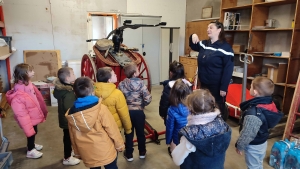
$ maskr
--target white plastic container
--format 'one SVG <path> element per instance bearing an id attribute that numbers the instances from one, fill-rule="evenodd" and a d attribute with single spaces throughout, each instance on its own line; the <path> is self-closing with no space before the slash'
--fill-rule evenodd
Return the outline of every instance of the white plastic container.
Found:
<path id="1" fill-rule="evenodd" d="M 76 77 L 76 78 L 81 77 L 81 60 L 67 60 L 66 62 L 68 63 L 66 64 L 67 66 L 72 68 Z"/>

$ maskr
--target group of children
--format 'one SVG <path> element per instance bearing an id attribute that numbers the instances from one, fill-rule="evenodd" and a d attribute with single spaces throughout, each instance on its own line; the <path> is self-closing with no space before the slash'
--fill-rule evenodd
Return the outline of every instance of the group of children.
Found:
<path id="1" fill-rule="evenodd" d="M 166 128 L 166 144 L 169 145 L 168 150 L 176 165 L 180 165 L 180 169 L 201 168 L 219 169 L 224 168 L 225 155 L 231 139 L 231 129 L 222 118 L 220 111 L 217 106 L 215 99 L 207 89 L 201 89 L 191 92 L 191 85 L 184 77 L 184 69 L 181 63 L 174 61 L 170 66 L 170 79 L 163 83 L 164 87 L 160 102 L 159 112 L 161 117 L 165 120 Z M 245 152 L 245 158 L 246 164 L 249 169 L 254 169 L 263 168 L 263 160 L 265 156 L 267 145 L 267 141 L 269 134 L 268 130 L 273 127 L 279 122 L 283 115 L 276 107 L 272 99 L 272 95 L 274 91 L 274 83 L 269 78 L 263 77 L 256 77 L 251 83 L 250 93 L 254 98 L 240 104 L 240 107 L 243 112 L 240 125 L 240 135 L 235 145 L 237 153 L 241 155 Z"/>
<path id="2" fill-rule="evenodd" d="M 126 77 L 116 88 L 117 77 L 113 70 L 108 67 L 100 68 L 97 72 L 97 83 L 86 77 L 76 78 L 72 69 L 67 67 L 61 68 L 57 74 L 57 79 L 53 82 L 55 85 L 54 96 L 58 101 L 58 109 L 59 127 L 63 129 L 64 158 L 63 165 L 77 165 L 82 160 L 87 167 L 97 169 L 102 167 L 109 168 L 117 168 L 117 153 L 124 151 L 123 155 L 127 161 L 133 161 L 133 132 L 136 131 L 138 143 L 139 158 L 143 159 L 146 155 L 146 150 L 144 130 L 145 120 L 144 107 L 151 103 L 152 97 L 142 80 L 138 78 L 139 72 L 136 64 L 131 63 L 123 67 Z M 191 84 L 184 77 L 184 69 L 181 63 L 174 61 L 170 66 L 170 80 L 165 81 L 159 109 L 160 116 L 164 119 L 166 126 L 166 143 L 171 146 L 167 149 L 176 165 L 183 169 L 188 168 L 204 168 L 217 169 L 224 168 L 225 155 L 231 139 L 231 128 L 222 118 L 214 98 L 208 90 L 202 89 L 191 91 Z M 272 94 L 274 90 L 274 84 L 270 79 L 263 77 L 256 77 L 251 84 L 250 93 L 254 98 L 240 104 L 243 114 L 240 127 L 240 135 L 236 143 L 236 153 L 241 154 L 245 151 L 245 158 L 248 168 L 261 168 L 267 145 L 268 130 L 276 125 L 282 117 L 282 113 L 278 110 L 272 100 Z M 27 138 L 27 158 L 40 158 L 43 154 L 40 150 L 44 147 L 35 143 L 35 136 L 37 132 L 37 125 L 45 121 L 48 113 L 42 96 L 36 87 L 31 83 L 30 78 L 34 76 L 33 67 L 27 64 L 18 64 L 14 71 L 14 88 L 6 93 L 7 99 L 13 110 L 15 119 L 23 130 Z M 120 132 L 124 128 L 125 144 Z"/>
<path id="3" fill-rule="evenodd" d="M 58 101 L 58 111 L 59 127 L 63 129 L 64 158 L 63 165 L 74 165 L 79 164 L 81 158 L 87 167 L 95 169 L 101 168 L 100 166 L 113 169 L 117 169 L 117 152 L 121 152 L 124 150 L 124 157 L 129 161 L 133 161 L 133 133 L 135 128 L 138 142 L 139 156 L 142 160 L 146 155 L 146 150 L 144 130 L 145 120 L 144 107 L 151 103 L 152 97 L 147 88 L 141 79 L 136 77 L 140 74 L 136 63 L 131 63 L 124 66 L 124 71 L 126 78 L 118 85 L 119 89 L 116 88 L 117 77 L 113 70 L 108 67 L 100 68 L 97 72 L 97 84 L 87 77 L 80 77 L 76 79 L 72 68 L 65 67 L 58 70 L 57 77 L 53 82 L 55 86 L 54 92 L 54 96 Z M 34 76 L 33 67 L 27 64 L 18 64 L 15 69 L 14 74 L 15 85 L 13 89 L 7 92 L 7 98 L 14 112 L 14 117 L 27 136 L 27 158 L 40 158 L 43 154 L 40 150 L 44 147 L 35 143 L 35 136 L 37 133 L 37 125 L 45 121 L 48 113 L 42 95 L 35 86 L 31 83 L 30 78 Z M 126 142 L 125 144 L 120 132 L 124 127 Z"/>

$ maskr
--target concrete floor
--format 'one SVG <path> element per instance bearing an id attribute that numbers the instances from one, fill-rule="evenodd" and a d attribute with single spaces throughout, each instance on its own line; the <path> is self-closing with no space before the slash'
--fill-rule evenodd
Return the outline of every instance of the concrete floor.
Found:
<path id="1" fill-rule="evenodd" d="M 48 107 L 49 112 L 48 117 L 46 122 L 38 126 L 38 133 L 36 137 L 36 143 L 44 145 L 43 153 L 43 157 L 39 159 L 26 159 L 26 138 L 22 130 L 18 126 L 13 117 L 13 114 L 11 110 L 8 111 L 8 116 L 2 120 L 3 126 L 3 132 L 10 142 L 8 151 L 12 151 L 14 161 L 11 167 L 13 169 L 57 169 L 64 168 L 81 169 L 86 168 L 82 162 L 78 165 L 74 166 L 64 166 L 62 163 L 63 154 L 62 131 L 58 126 L 57 107 Z M 135 148 L 134 155 L 134 162 L 127 162 L 119 152 L 118 165 L 119 169 L 174 169 L 178 168 L 169 156 L 167 152 L 167 147 L 164 140 L 165 135 L 158 136 L 161 140 L 161 144 L 158 145 L 148 140 L 147 147 L 147 155 L 146 159 L 139 159 L 138 154 L 137 147 Z M 236 154 L 234 145 L 238 136 L 238 127 L 236 119 L 230 119 L 226 122 L 232 127 L 232 135 L 231 142 L 226 154 L 225 169 L 245 169 L 246 167 L 244 157 Z M 158 131 L 163 131 L 165 127 L 158 113 L 158 108 L 162 87 L 163 86 L 154 86 L 152 89 L 152 93 L 153 99 L 150 105 L 146 107 L 145 112 L 147 121 Z M 268 147 L 264 163 L 264 168 L 266 169 L 273 168 L 268 165 L 270 150 L 274 142 L 280 139 L 280 137 L 268 140 Z"/>

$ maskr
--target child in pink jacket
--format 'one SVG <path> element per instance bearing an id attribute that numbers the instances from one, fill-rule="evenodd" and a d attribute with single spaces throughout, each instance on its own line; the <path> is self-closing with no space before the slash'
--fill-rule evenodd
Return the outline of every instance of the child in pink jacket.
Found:
<path id="1" fill-rule="evenodd" d="M 29 158 L 39 158 L 44 154 L 40 150 L 44 147 L 41 145 L 35 144 L 35 136 L 37 133 L 37 125 L 45 121 L 48 112 L 45 103 L 41 94 L 37 88 L 32 84 L 30 80 L 34 75 L 33 66 L 27 64 L 21 63 L 16 66 L 14 72 L 14 88 L 6 93 L 7 100 L 11 107 L 14 113 L 14 117 L 17 122 L 24 132 L 27 138 L 27 147 L 28 149 L 26 157 Z"/>

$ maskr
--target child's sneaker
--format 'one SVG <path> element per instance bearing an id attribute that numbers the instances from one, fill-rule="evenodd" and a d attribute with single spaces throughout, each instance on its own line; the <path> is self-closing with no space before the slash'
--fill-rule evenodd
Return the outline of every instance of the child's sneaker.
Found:
<path id="1" fill-rule="evenodd" d="M 32 151 L 27 151 L 27 155 L 26 156 L 27 158 L 31 158 L 35 159 L 39 158 L 44 154 L 38 151 L 34 148 L 35 149 L 30 150 Z"/>
<path id="2" fill-rule="evenodd" d="M 67 159 L 63 159 L 63 165 L 76 165 L 80 163 L 80 160 L 74 157 L 71 156 Z"/>
<path id="3" fill-rule="evenodd" d="M 133 155 L 131 154 L 127 154 L 125 150 L 123 154 L 123 155 L 125 159 L 129 162 L 133 161 Z"/>
<path id="4" fill-rule="evenodd" d="M 139 153 L 139 157 L 140 159 L 144 159 L 146 156 L 146 151 L 141 152 Z"/>
<path id="5" fill-rule="evenodd" d="M 39 151 L 43 149 L 43 145 L 35 144 L 35 149 Z"/>

